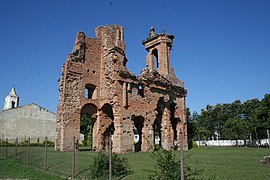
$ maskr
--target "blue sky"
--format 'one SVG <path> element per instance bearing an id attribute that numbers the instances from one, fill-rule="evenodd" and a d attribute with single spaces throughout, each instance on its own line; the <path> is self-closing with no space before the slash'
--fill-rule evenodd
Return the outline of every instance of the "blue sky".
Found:
<path id="1" fill-rule="evenodd" d="M 150 27 L 154 26 L 157 32 L 166 32 L 175 36 L 171 57 L 171 63 L 178 78 L 185 82 L 185 87 L 188 91 L 187 105 L 191 110 L 198 112 L 208 104 L 213 105 L 220 103 L 228 103 L 238 99 L 242 101 L 254 98 L 261 99 L 266 93 L 270 93 L 270 4 L 270 0 L 182 0 L 168 1 L 164 0 L 146 1 L 142 0 L 132 1 L 125 0 L 59 1 L 50 1 L 12 0 L 1 2 L 0 11 L 1 24 L 0 29 L 0 98 L 2 102 L 14 85 L 20 98 L 20 105 L 35 103 L 52 111 L 56 111 L 58 100 L 58 86 L 57 81 L 60 76 L 61 68 L 72 49 L 76 33 L 81 30 L 85 32 L 87 36 L 94 37 L 95 28 L 100 25 L 117 24 L 124 26 L 125 30 L 126 54 L 128 59 L 127 68 L 138 75 L 141 69 L 145 68 L 145 59 L 146 53 L 141 41 L 147 37 Z"/>

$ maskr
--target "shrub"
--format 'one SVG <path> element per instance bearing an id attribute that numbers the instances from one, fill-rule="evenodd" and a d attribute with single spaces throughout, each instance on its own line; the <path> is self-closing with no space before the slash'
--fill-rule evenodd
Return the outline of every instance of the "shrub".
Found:
<path id="1" fill-rule="evenodd" d="M 47 147 L 54 147 L 55 146 L 55 142 L 54 142 L 47 140 Z M 45 146 L 46 141 L 43 141 L 42 144 L 42 146 Z"/>
<path id="2" fill-rule="evenodd" d="M 198 145 L 194 139 L 192 141 L 192 148 L 198 148 Z"/>
<path id="3" fill-rule="evenodd" d="M 27 146 L 28 144 L 28 140 L 26 140 L 22 141 L 19 145 L 20 146 Z"/>
<path id="4" fill-rule="evenodd" d="M 181 179 L 180 168 L 180 160 L 177 160 L 174 154 L 173 155 L 173 151 L 169 151 L 162 149 L 163 150 L 155 151 L 151 154 L 156 161 L 156 163 L 154 169 L 155 170 L 149 170 L 149 179 L 154 180 L 179 180 Z M 199 173 L 197 172 L 193 172 L 190 167 L 186 164 L 185 165 L 184 173 L 185 175 L 185 179 L 194 179 L 194 177 Z"/>
<path id="5" fill-rule="evenodd" d="M 108 179 L 109 175 L 109 158 L 108 154 L 103 153 L 99 153 L 97 157 L 94 158 L 94 160 L 93 164 L 90 165 L 90 169 L 91 173 L 93 179 Z M 125 158 L 120 158 L 117 154 L 113 154 L 112 157 L 112 175 L 118 177 L 122 176 L 123 177 L 131 173 L 130 165 L 129 164 L 127 159 Z"/>

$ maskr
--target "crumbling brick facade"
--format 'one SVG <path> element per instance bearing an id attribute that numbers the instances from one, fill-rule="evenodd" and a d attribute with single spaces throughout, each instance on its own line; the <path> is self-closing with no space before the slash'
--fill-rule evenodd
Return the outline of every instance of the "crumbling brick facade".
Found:
<path id="1" fill-rule="evenodd" d="M 56 149 L 61 151 L 70 150 L 72 143 L 73 135 L 78 140 L 80 136 L 80 119 L 82 115 L 86 115 L 94 120 L 93 124 L 92 139 L 92 147 L 98 151 L 108 149 L 108 142 L 110 134 L 113 134 L 113 152 L 120 153 L 139 151 L 149 151 L 153 150 L 155 142 L 155 136 L 159 136 L 159 145 L 166 149 L 170 149 L 176 146 L 180 147 L 180 132 L 183 133 L 184 141 L 184 146 L 187 150 L 187 138 L 186 115 L 185 99 L 187 91 L 184 89 L 183 82 L 177 79 L 172 68 L 170 66 L 170 50 L 175 36 L 166 34 L 156 34 L 154 28 L 150 29 L 149 37 L 142 42 L 148 52 L 146 59 L 146 68 L 142 70 L 140 75 L 136 76 L 131 72 L 129 72 L 126 66 L 127 60 L 125 54 L 124 32 L 123 27 L 116 25 L 111 25 L 107 26 L 101 26 L 96 28 L 96 38 L 87 37 L 82 31 L 77 34 L 73 51 L 69 55 L 62 69 L 62 75 L 59 81 L 59 88 L 60 94 L 57 112 L 57 126 Z M 134 128 L 139 134 L 139 142 L 134 145 Z"/>

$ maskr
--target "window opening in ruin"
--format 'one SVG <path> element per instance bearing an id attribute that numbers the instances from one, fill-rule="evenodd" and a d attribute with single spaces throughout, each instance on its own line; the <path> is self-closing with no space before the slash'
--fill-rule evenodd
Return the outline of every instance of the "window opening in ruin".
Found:
<path id="1" fill-rule="evenodd" d="M 96 120 L 97 108 L 95 105 L 91 104 L 85 104 L 81 110 L 80 125 L 80 135 L 81 133 L 84 137 L 83 136 L 82 147 L 83 145 L 85 150 L 86 149 L 92 150 L 93 148 L 93 139 L 96 137 L 93 137 L 93 133 L 94 125 Z"/>
<path id="2" fill-rule="evenodd" d="M 142 97 L 144 97 L 144 87 L 141 85 L 139 85 L 138 90 L 138 94 Z"/>
<path id="3" fill-rule="evenodd" d="M 137 152 L 141 151 L 142 141 L 142 131 L 144 120 L 145 119 L 141 116 L 137 117 L 136 117 L 133 119 L 134 123 L 133 131 L 134 133 L 134 137 L 137 136 L 138 136 L 138 140 L 134 142 L 134 146 L 135 152 Z"/>
<path id="4" fill-rule="evenodd" d="M 121 36 L 122 38 L 121 30 L 118 30 L 119 35 L 118 33 L 119 39 L 120 40 L 122 40 Z"/>
<path id="5" fill-rule="evenodd" d="M 121 29 L 117 29 L 116 32 L 116 39 L 122 41 L 122 33 Z"/>
<path id="6" fill-rule="evenodd" d="M 170 114 L 170 119 L 172 126 L 174 137 L 174 148 L 177 148 L 177 119 L 175 118 L 175 114 L 176 104 L 174 103 L 173 102 L 170 106 L 170 110 L 171 116 Z"/>
<path id="7" fill-rule="evenodd" d="M 126 66 L 127 60 L 128 62 L 127 58 L 124 58 L 123 65 L 124 66 Z"/>
<path id="8" fill-rule="evenodd" d="M 11 101 L 11 108 L 15 108 L 15 102 L 13 101 Z"/>
<path id="9" fill-rule="evenodd" d="M 85 87 L 85 98 L 90 99 L 96 99 L 96 94 L 95 89 L 96 91 L 96 86 L 92 84 L 87 84 Z"/>
<path id="10" fill-rule="evenodd" d="M 157 112 L 156 118 L 153 125 L 154 138 L 155 150 L 156 150 L 160 147 L 162 147 L 162 118 L 164 110 L 164 99 L 165 98 L 161 97 L 158 102 L 157 108 L 155 110 L 156 114 Z"/>
<path id="11" fill-rule="evenodd" d="M 155 48 L 152 52 L 152 53 L 154 57 L 153 61 L 154 65 L 154 69 L 155 67 L 156 71 L 159 67 L 158 56 L 158 50 L 156 49 Z"/>
<path id="12" fill-rule="evenodd" d="M 161 123 L 160 119 L 156 119 L 153 126 L 154 136 L 154 141 L 155 147 L 154 145 L 155 150 L 160 149 L 158 148 L 162 147 L 162 143 L 161 143 L 162 141 L 161 140 L 162 136 L 161 131 Z"/>

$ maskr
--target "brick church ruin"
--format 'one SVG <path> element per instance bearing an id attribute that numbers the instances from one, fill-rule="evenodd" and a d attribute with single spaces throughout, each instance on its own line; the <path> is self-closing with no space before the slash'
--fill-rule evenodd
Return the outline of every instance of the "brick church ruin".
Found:
<path id="1" fill-rule="evenodd" d="M 109 25 L 96 27 L 96 38 L 87 37 L 82 31 L 77 34 L 73 50 L 69 55 L 62 69 L 62 73 L 59 82 L 59 89 L 60 93 L 57 114 L 56 150 L 65 151 L 71 149 L 74 135 L 77 141 L 80 137 L 80 120 L 83 115 L 92 118 L 92 148 L 98 151 L 107 150 L 110 134 L 112 134 L 112 152 L 121 153 L 139 151 L 150 151 L 155 149 L 155 139 L 161 147 L 165 149 L 170 149 L 180 146 L 180 134 L 183 134 L 184 148 L 187 149 L 187 137 L 186 114 L 185 99 L 187 92 L 183 85 L 183 82 L 176 77 L 170 63 L 170 52 L 174 37 L 175 36 L 163 33 L 156 34 L 154 28 L 150 29 L 149 37 L 142 41 L 142 43 L 147 51 L 146 60 L 146 68 L 141 70 L 141 74 L 137 76 L 128 70 L 126 66 L 127 60 L 125 53 L 125 47 L 123 27 L 116 25 Z M 139 135 L 139 141 L 134 144 L 134 132 Z"/>

